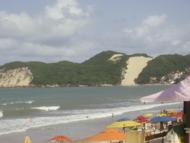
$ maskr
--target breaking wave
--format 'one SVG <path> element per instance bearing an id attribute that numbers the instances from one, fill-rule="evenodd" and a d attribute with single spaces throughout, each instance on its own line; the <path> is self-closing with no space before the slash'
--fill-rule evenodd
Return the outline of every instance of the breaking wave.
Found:
<path id="1" fill-rule="evenodd" d="M 41 106 L 39 107 L 34 107 L 30 108 L 33 109 L 45 111 L 55 111 L 61 108 L 59 107 L 61 106 Z"/>
<path id="2" fill-rule="evenodd" d="M 31 104 L 35 101 L 34 100 L 31 100 L 27 101 L 15 101 L 7 102 L 0 104 L 6 106 L 7 105 L 20 104 Z"/>
<path id="3" fill-rule="evenodd" d="M 103 118 L 110 117 L 114 114 L 115 115 L 121 115 L 128 112 L 132 112 L 144 110 L 151 109 L 158 107 L 161 107 L 175 105 L 180 104 L 178 103 L 168 103 L 164 104 L 157 104 L 141 105 L 125 107 L 110 108 L 100 109 L 96 109 L 76 110 L 69 110 L 65 111 L 59 112 L 59 116 L 40 117 L 36 117 L 23 119 L 2 119 L 0 123 L 0 135 L 13 133 L 18 132 L 23 132 L 29 129 L 34 128 L 47 126 L 52 125 L 67 123 L 81 121 L 86 120 Z M 43 110 L 48 111 L 53 110 L 57 110 L 61 107 L 59 106 L 44 106 L 40 107 L 32 107 L 38 110 Z M 69 116 L 68 114 L 64 113 L 69 113 Z"/>
<path id="4" fill-rule="evenodd" d="M 0 111 L 0 118 L 4 117 L 3 116 L 3 111 Z"/>

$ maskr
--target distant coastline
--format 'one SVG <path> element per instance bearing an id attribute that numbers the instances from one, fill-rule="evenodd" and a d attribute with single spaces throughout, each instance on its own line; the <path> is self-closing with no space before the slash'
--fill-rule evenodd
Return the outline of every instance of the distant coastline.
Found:
<path id="1" fill-rule="evenodd" d="M 14 87 L 12 88 L 19 87 L 42 87 L 76 87 L 107 86 L 128 86 L 139 85 L 170 84 L 176 83 L 180 81 L 190 74 L 190 55 L 183 56 L 181 55 L 163 55 L 153 58 L 145 54 L 141 54 L 125 55 L 127 54 L 111 51 L 104 51 L 85 61 L 81 63 L 74 63 L 67 61 L 63 61 L 55 63 L 29 62 L 14 62 L 6 64 L 0 67 L 0 87 Z"/>

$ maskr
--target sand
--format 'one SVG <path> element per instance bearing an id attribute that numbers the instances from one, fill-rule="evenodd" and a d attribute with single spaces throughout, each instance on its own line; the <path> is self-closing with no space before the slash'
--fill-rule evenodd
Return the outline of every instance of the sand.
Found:
<path id="1" fill-rule="evenodd" d="M 5 135 L 0 136 L 0 142 L 3 143 L 22 143 L 24 139 L 25 136 L 30 136 L 32 140 L 33 143 L 47 143 L 50 138 L 56 135 L 66 135 L 71 138 L 75 140 L 81 139 L 89 136 L 101 131 L 102 130 L 109 124 L 113 121 L 112 120 L 111 118 L 106 118 L 104 119 L 92 120 L 76 122 L 65 124 L 56 125 L 52 126 L 44 127 L 33 129 L 28 130 L 25 132 L 16 133 Z"/>
<path id="2" fill-rule="evenodd" d="M 139 75 L 142 71 L 147 65 L 148 61 L 152 60 L 153 59 L 149 57 L 137 56 L 135 57 L 133 57 L 129 58 L 126 64 L 126 67 L 124 71 L 123 72 L 124 79 L 122 80 L 121 85 L 126 86 L 136 85 L 135 84 L 135 79 L 138 78 Z"/>
<path id="3" fill-rule="evenodd" d="M 120 60 L 121 60 L 121 59 L 123 55 L 124 54 L 115 54 L 109 58 L 109 61 L 116 62 Z"/>

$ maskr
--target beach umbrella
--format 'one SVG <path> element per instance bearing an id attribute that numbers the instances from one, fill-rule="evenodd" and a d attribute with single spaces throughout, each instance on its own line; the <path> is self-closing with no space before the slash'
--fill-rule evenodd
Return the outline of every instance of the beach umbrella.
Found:
<path id="1" fill-rule="evenodd" d="M 127 121 L 125 121 L 115 122 L 108 126 L 108 128 L 121 128 L 132 127 L 136 127 L 141 125 L 141 124 L 135 121 L 129 120 Z"/>
<path id="2" fill-rule="evenodd" d="M 153 116 L 153 114 L 151 113 L 147 113 L 142 116 L 149 118 Z"/>
<path id="3" fill-rule="evenodd" d="M 57 142 L 61 143 L 66 142 L 71 142 L 72 140 L 66 136 L 62 135 L 57 135 L 59 136 L 56 136 L 50 139 L 51 142 Z"/>
<path id="4" fill-rule="evenodd" d="M 164 122 L 175 121 L 178 119 L 166 116 L 157 116 L 152 118 L 151 117 L 151 122 L 155 123 L 160 122 Z"/>
<path id="5" fill-rule="evenodd" d="M 24 143 L 32 143 L 32 142 L 29 136 L 26 136 L 24 140 Z"/>
<path id="6" fill-rule="evenodd" d="M 166 116 L 168 115 L 164 113 L 160 113 L 156 115 L 162 117 L 162 116 Z"/>
<path id="7" fill-rule="evenodd" d="M 159 92 L 152 94 L 148 96 L 142 97 L 140 100 L 145 103 L 146 102 L 169 102 L 190 101 L 190 76 L 188 77 L 184 80 L 177 84 L 172 85 L 168 88 L 165 90 L 163 90 Z"/>
<path id="8" fill-rule="evenodd" d="M 141 115 L 142 116 L 139 116 L 135 119 L 140 123 L 145 123 L 149 121 L 150 120 L 146 117 Z"/>
<path id="9" fill-rule="evenodd" d="M 109 128 L 105 129 L 105 130 L 101 132 L 96 134 L 96 135 L 89 137 L 86 139 L 84 140 L 87 142 L 97 142 L 106 141 L 111 142 L 118 141 L 116 142 L 121 141 L 122 141 L 126 139 L 126 134 L 125 134 L 122 132 L 116 129 L 110 128 Z"/>
<path id="10" fill-rule="evenodd" d="M 183 116 L 183 112 L 172 112 L 170 113 L 169 114 L 170 117 L 182 118 Z"/>

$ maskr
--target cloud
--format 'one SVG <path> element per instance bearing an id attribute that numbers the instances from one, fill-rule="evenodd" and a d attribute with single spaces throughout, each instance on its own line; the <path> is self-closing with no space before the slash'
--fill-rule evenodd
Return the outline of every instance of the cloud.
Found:
<path id="1" fill-rule="evenodd" d="M 88 17 L 89 13 L 85 11 L 82 10 L 79 6 L 76 0 L 57 0 L 55 4 L 51 6 L 47 6 L 44 11 L 43 11 L 37 16 L 31 16 L 26 13 L 15 14 L 4 12 L 0 12 L 0 29 L 2 30 L 0 34 L 2 36 L 7 36 L 15 38 L 20 37 L 25 37 L 34 39 L 42 39 L 51 38 L 55 36 L 66 36 L 73 35 L 76 31 L 80 29 L 88 23 Z"/>
<path id="2" fill-rule="evenodd" d="M 22 57 L 25 55 L 31 55 L 28 57 L 44 56 L 51 57 L 50 61 L 56 57 L 63 57 L 61 58 L 72 56 L 76 54 L 79 47 L 82 48 L 81 51 L 87 47 L 81 47 L 82 43 L 88 43 L 80 40 L 80 43 L 78 38 L 72 38 L 87 25 L 89 24 L 89 20 L 90 12 L 88 9 L 81 8 L 77 0 L 56 0 L 53 5 L 46 6 L 44 10 L 43 10 L 36 16 L 32 16 L 24 12 L 18 13 L 9 13 L 5 11 L 0 11 L 0 47 L 1 53 L 6 53 L 8 55 L 15 55 L 15 57 Z M 4 55 L 0 54 L 1 58 Z M 6 60 L 6 57 L 3 59 Z M 75 41 L 72 39 L 76 39 Z"/>
<path id="3" fill-rule="evenodd" d="M 187 52 L 190 52 L 190 50 L 187 49 L 188 41 L 190 41 L 187 37 L 190 37 L 189 33 L 186 28 L 181 27 L 177 27 L 176 25 L 170 23 L 169 19 L 168 18 L 166 14 L 162 15 L 149 16 L 144 19 L 143 19 L 141 23 L 135 27 L 131 28 L 128 27 L 123 30 L 124 35 L 125 44 L 126 42 L 125 46 L 129 51 L 133 53 L 138 52 L 142 52 L 147 53 L 153 55 L 168 54 L 177 53 L 181 53 L 183 54 Z"/>
<path id="4" fill-rule="evenodd" d="M 129 28 L 124 29 L 124 32 L 132 37 L 136 38 L 140 38 L 144 37 L 149 34 L 155 31 L 155 29 L 161 28 L 159 27 L 162 26 L 166 21 L 167 17 L 166 15 L 162 15 L 160 16 L 150 16 L 145 19 L 142 21 L 141 25 L 133 29 L 127 29 Z"/>

